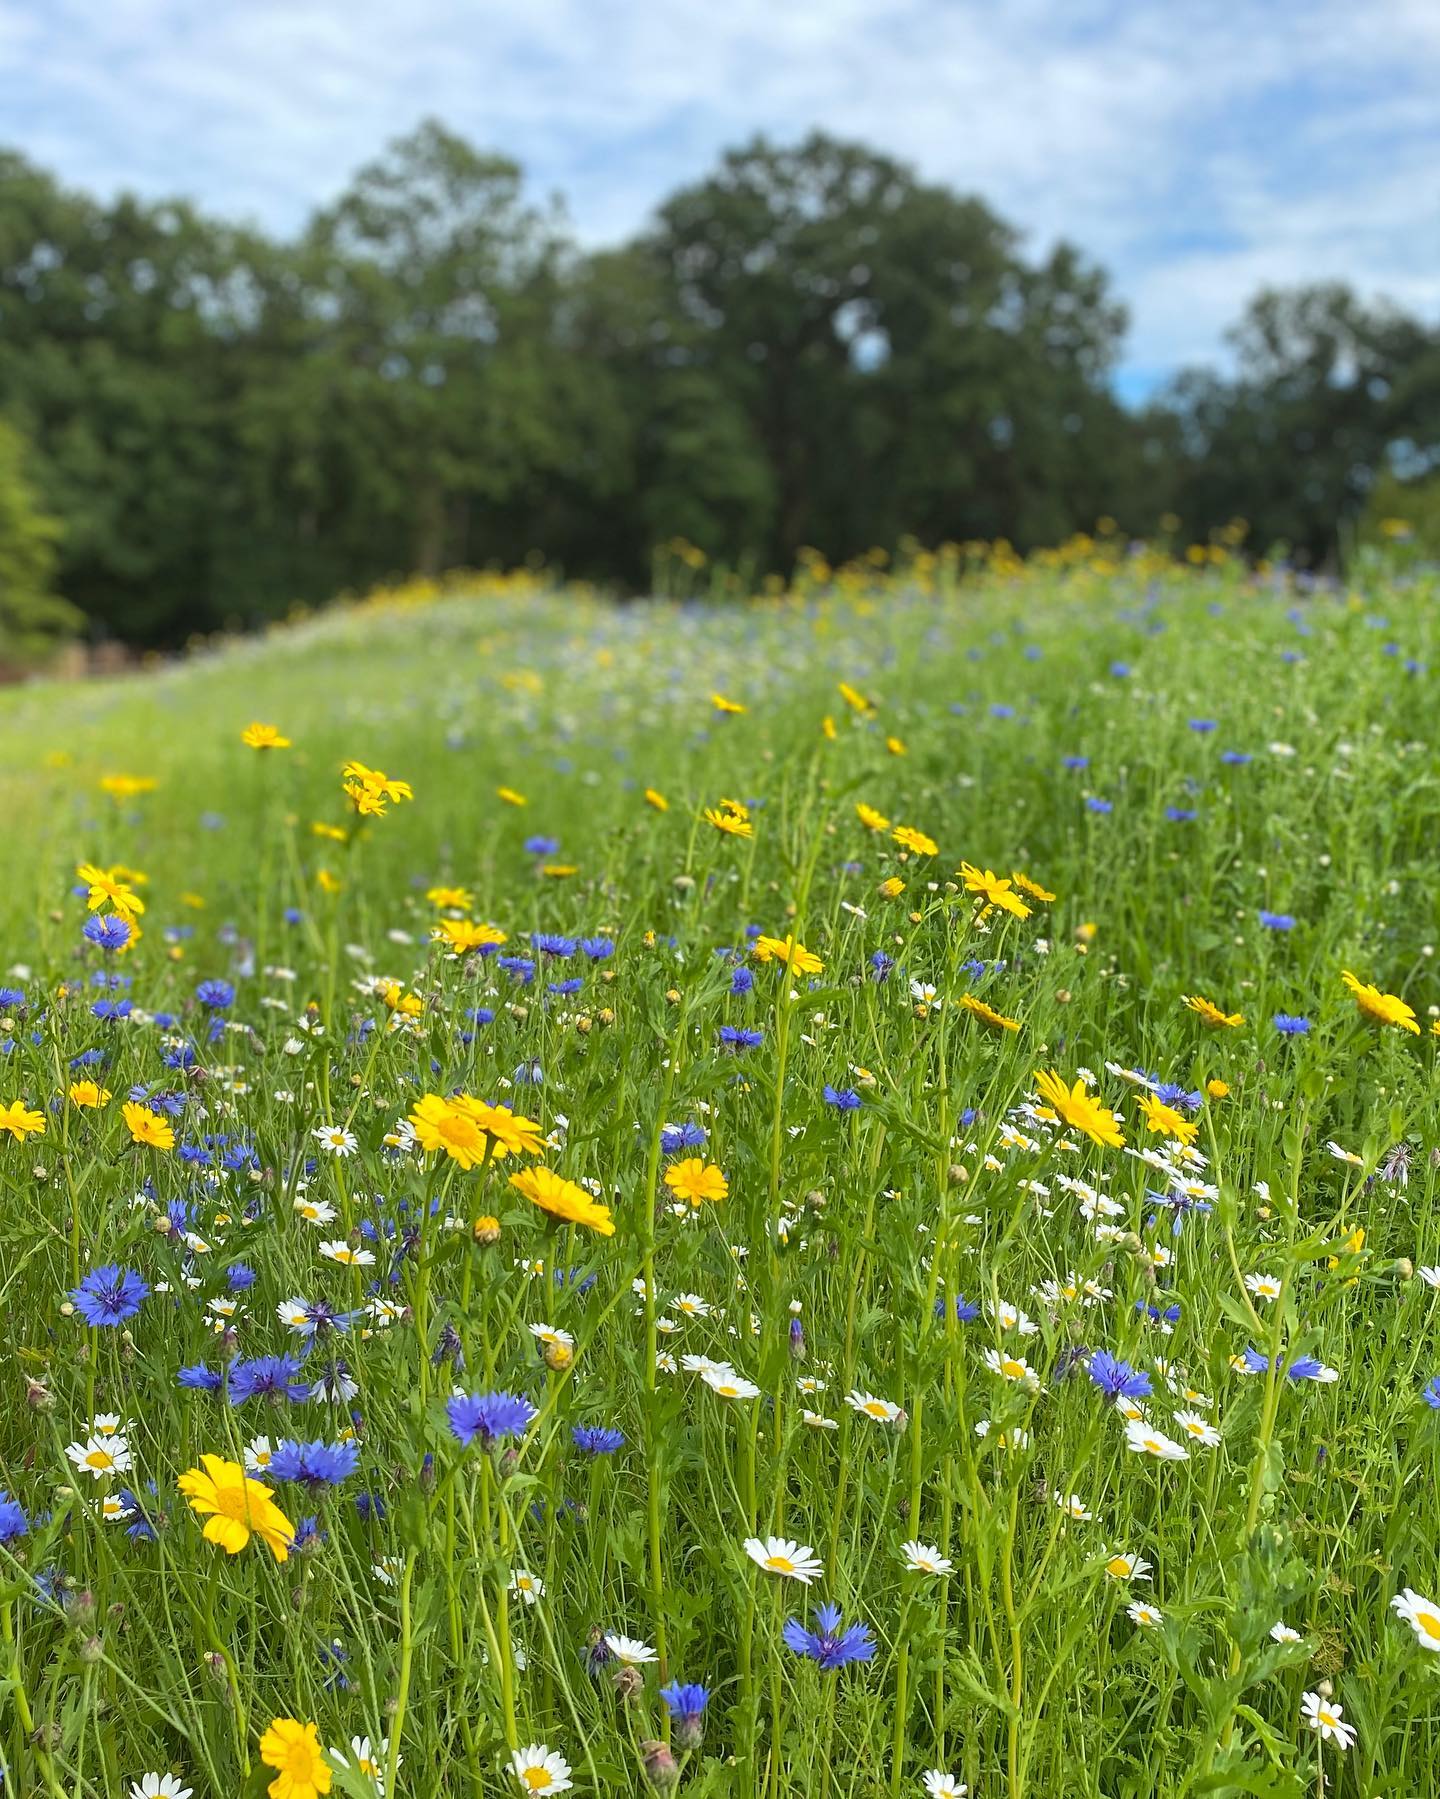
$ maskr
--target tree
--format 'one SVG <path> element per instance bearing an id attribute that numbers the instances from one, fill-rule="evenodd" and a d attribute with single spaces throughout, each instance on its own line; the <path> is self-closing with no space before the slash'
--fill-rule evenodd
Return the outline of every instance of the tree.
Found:
<path id="1" fill-rule="evenodd" d="M 18 431 L 0 419 L 0 664 L 23 666 L 42 659 L 82 625 L 82 615 L 52 591 L 61 525 L 42 510 L 25 470 L 26 446 Z"/>

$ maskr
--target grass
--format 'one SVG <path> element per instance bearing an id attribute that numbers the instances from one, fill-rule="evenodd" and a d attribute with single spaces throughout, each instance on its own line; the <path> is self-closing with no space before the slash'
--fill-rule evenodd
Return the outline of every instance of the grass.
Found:
<path id="1" fill-rule="evenodd" d="M 76 1796 L 159 1792 L 487 1794 L 558 1791 L 843 1799 L 968 1789 L 975 1795 L 1414 1794 L 1435 1784 L 1437 1637 L 1393 1611 L 1399 1593 L 1436 1594 L 1435 1289 L 1416 1270 L 1440 1262 L 1435 1169 L 1436 583 L 1368 573 L 1363 589 L 1301 591 L 1243 570 L 1078 556 L 953 587 L 943 566 L 827 578 L 765 605 L 612 607 L 524 582 L 354 608 L 129 681 L 8 693 L 0 706 L 0 796 L 10 828 L 0 924 L 6 998 L 0 1099 L 41 1113 L 45 1131 L 0 1138 L 0 1538 L 0 1742 L 7 1792 Z M 239 1464 L 260 1440 L 331 1445 L 337 1485 L 268 1478 L 295 1546 L 217 1548 L 176 1483 L 207 1454 Z M 547 1141 L 508 1155 L 494 1114 L 477 1162 L 411 1147 L 400 1124 L 426 1096 L 458 1145 L 454 1093 L 514 1107 Z M 80 862 L 143 871 L 142 939 L 119 956 L 89 944 Z M 509 937 L 497 954 L 446 955 L 429 890 L 450 885 Z M 88 1325 L 69 1294 L 104 1265 L 133 1269 L 151 1291 L 119 1325 Z M 457 1392 L 524 1397 L 517 1435 L 463 1445 L 447 1404 Z M 1144 1376 L 1133 1410 L 1188 1453 L 1173 1460 L 1130 1448 L 1099 1351 Z M 1123 1149 L 1054 1114 L 1035 1083 L 1049 1069 L 1118 1117 Z M 285 1785 L 267 1728 L 293 1719 L 345 1756 Z M 116 1413 L 133 1466 L 95 1479 L 66 1453 Z M 339 776 L 352 757 L 415 790 L 360 819 Z M 742 1545 L 776 1535 L 814 1554 L 813 1584 L 762 1570 Z M 865 1632 L 845 1649 L 786 1631 L 828 1600 Z M 1055 897 L 1005 909 L 1016 888 L 967 888 L 960 865 L 1023 874 Z M 133 1091 L 174 1130 L 174 1148 L 134 1143 L 121 1107 Z M 1413 1007 L 1415 1031 L 1365 1014 L 1343 970 Z M 283 1393 L 241 1398 L 256 1357 L 304 1356 Z M 664 1176 L 689 1159 L 724 1176 L 725 1194 L 690 1205 Z M 509 1181 L 539 1163 L 567 1181 L 557 1218 Z M 1305 1694 L 1358 1731 L 1343 1750 L 1304 1721 Z M 659 1698 L 672 1682 L 704 1685 L 703 1728 Z M 278 724 L 293 746 L 257 753 L 239 740 L 252 718 Z M 786 969 L 755 935 L 803 943 L 822 966 Z M 532 949 L 532 933 L 612 942 L 607 954 Z M 511 1757 L 538 1743 L 568 1766 L 520 1778 Z M 607 1632 L 655 1655 L 631 1669 L 603 1647 Z M 1150 1132 L 1139 1101 L 1160 1086 L 1175 1104 Z M 577 1426 L 621 1433 L 608 1454 L 576 1442 Z M 308 1337 L 281 1316 L 298 1298 L 321 1323 Z M 66 1096 L 85 1078 L 113 1096 L 96 1108 Z M 319 1127 L 349 1131 L 354 1153 L 329 1154 Z M 901 823 L 933 839 L 935 854 L 895 842 Z M 1244 1022 L 1207 1027 L 1188 995 Z M 1336 1378 L 1286 1378 L 1304 1356 Z M 907 1567 L 909 1540 L 944 1572 Z M 113 775 L 156 784 L 112 797 Z"/>

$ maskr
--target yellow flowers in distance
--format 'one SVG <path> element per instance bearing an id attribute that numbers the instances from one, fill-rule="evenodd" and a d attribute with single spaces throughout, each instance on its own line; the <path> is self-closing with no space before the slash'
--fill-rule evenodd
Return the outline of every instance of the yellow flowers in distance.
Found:
<path id="1" fill-rule="evenodd" d="M 43 1113 L 28 1108 L 23 1101 L 15 1100 L 5 1107 L 0 1107 L 0 1132 L 8 1132 L 16 1142 L 23 1143 L 27 1135 L 41 1135 L 46 1131 L 46 1119 Z"/>
<path id="2" fill-rule="evenodd" d="M 1376 986 L 1361 982 L 1352 972 L 1344 970 L 1341 978 L 1354 996 L 1360 1014 L 1378 1025 L 1396 1027 L 1416 1035 L 1421 1033 L 1413 1009 L 1400 997 L 1380 991 Z"/>
<path id="3" fill-rule="evenodd" d="M 688 1158 L 669 1167 L 664 1174 L 665 1183 L 677 1198 L 688 1201 L 692 1208 L 698 1209 L 705 1202 L 717 1202 L 726 1198 L 729 1191 L 727 1179 L 717 1165 L 707 1165 L 698 1158 Z"/>
<path id="4" fill-rule="evenodd" d="M 966 992 L 958 997 L 957 1003 L 961 1008 L 994 1027 L 1012 1032 L 1019 1032 L 1020 1022 L 1002 1014 L 982 1000 Z"/>
<path id="5" fill-rule="evenodd" d="M 647 787 L 644 791 L 644 800 L 651 808 L 663 813 L 669 811 L 669 802 L 663 794 L 653 787 Z"/>
<path id="6" fill-rule="evenodd" d="M 727 715 L 742 715 L 748 710 L 743 704 L 729 699 L 719 692 L 712 692 L 711 697 L 711 704 L 717 713 Z"/>
<path id="7" fill-rule="evenodd" d="M 1083 1080 L 1077 1079 L 1072 1088 L 1067 1088 L 1063 1079 L 1056 1071 L 1037 1071 L 1035 1078 L 1036 1087 L 1042 1097 L 1065 1124 L 1080 1131 L 1102 1146 L 1121 1148 L 1125 1142 L 1118 1117 L 1088 1094 Z"/>
<path id="8" fill-rule="evenodd" d="M 277 750 L 292 747 L 292 740 L 282 735 L 276 726 L 255 721 L 251 723 L 242 730 L 241 739 L 244 744 L 258 751 Z"/>
<path id="9" fill-rule="evenodd" d="M 873 832 L 881 833 L 891 830 L 891 821 L 876 809 L 860 801 L 855 808 L 857 817 L 862 825 Z"/>
<path id="10" fill-rule="evenodd" d="M 749 808 L 737 800 L 722 797 L 717 807 L 704 809 L 702 816 L 720 833 L 748 839 L 754 836 L 753 826 L 749 819 Z"/>
<path id="11" fill-rule="evenodd" d="M 175 1142 L 174 1132 L 166 1118 L 138 1102 L 127 1101 L 122 1108 L 122 1115 L 133 1143 L 166 1151 L 173 1149 Z"/>
<path id="12" fill-rule="evenodd" d="M 82 863 L 77 866 L 77 877 L 88 886 L 87 906 L 90 911 L 100 910 L 108 903 L 118 915 L 131 922 L 145 910 L 144 903 L 134 889 L 135 872 L 118 866 L 106 870 L 89 863 Z"/>
<path id="13" fill-rule="evenodd" d="M 824 962 L 790 936 L 780 939 L 761 934 L 755 939 L 752 950 L 755 959 L 762 964 L 775 960 L 782 962 L 795 974 L 800 975 L 823 973 Z"/>
<path id="14" fill-rule="evenodd" d="M 191 1469 L 181 1475 L 176 1485 L 197 1515 L 208 1517 L 202 1535 L 230 1555 L 236 1555 L 247 1545 L 252 1535 L 260 1537 L 279 1563 L 286 1560 L 295 1537 L 291 1521 L 273 1504 L 273 1489 L 248 1477 L 241 1465 L 211 1454 L 201 1455 L 202 1469 Z"/>
<path id="15" fill-rule="evenodd" d="M 159 782 L 153 777 L 145 777 L 122 774 L 103 775 L 99 783 L 100 788 L 118 803 L 156 790 Z"/>
<path id="16" fill-rule="evenodd" d="M 421 1148 L 427 1153 L 443 1152 L 465 1170 L 511 1154 L 540 1155 L 545 1147 L 540 1125 L 511 1111 L 508 1107 L 492 1105 L 462 1093 L 449 1098 L 426 1093 L 413 1109 L 409 1121 Z"/>
<path id="17" fill-rule="evenodd" d="M 594 1199 L 583 1187 L 562 1177 L 542 1164 L 509 1176 L 509 1184 L 539 1208 L 562 1220 L 585 1226 L 606 1237 L 614 1235 L 615 1226 L 608 1207 Z"/>
<path id="18" fill-rule="evenodd" d="M 408 783 L 388 777 L 384 771 L 372 769 L 357 761 L 352 760 L 345 763 L 342 773 L 342 786 L 360 816 L 384 816 L 389 803 L 413 800 L 413 791 Z"/>
<path id="19" fill-rule="evenodd" d="M 964 862 L 958 872 L 968 893 L 982 897 L 988 907 L 993 906 L 1010 913 L 1021 920 L 1030 916 L 1033 909 L 1024 902 L 1014 890 L 1011 880 L 997 876 L 991 869 L 980 870 Z"/>
<path id="20" fill-rule="evenodd" d="M 454 954 L 462 956 L 480 950 L 497 947 L 507 941 L 507 934 L 491 924 L 464 919 L 440 919 L 432 930 L 433 940 L 444 943 Z"/>
<path id="21" fill-rule="evenodd" d="M 900 824 L 891 832 L 892 840 L 901 847 L 915 854 L 934 855 L 938 853 L 938 845 L 936 841 L 916 828 Z"/>
<path id="22" fill-rule="evenodd" d="M 1205 1024 L 1214 1028 L 1235 1028 L 1244 1024 L 1245 1020 L 1242 1013 L 1227 1014 L 1208 999 L 1201 996 L 1182 996 L 1182 1004 L 1197 1014 Z"/>

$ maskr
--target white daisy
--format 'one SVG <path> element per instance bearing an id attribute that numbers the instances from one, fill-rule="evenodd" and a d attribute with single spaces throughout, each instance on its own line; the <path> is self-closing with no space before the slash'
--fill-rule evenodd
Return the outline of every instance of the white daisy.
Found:
<path id="1" fill-rule="evenodd" d="M 814 1556 L 811 1546 L 799 1544 L 794 1540 L 771 1536 L 763 1540 L 752 1538 L 745 1540 L 743 1547 L 747 1555 L 763 1570 L 783 1577 L 796 1579 L 807 1585 L 821 1574 L 824 1565 Z"/>

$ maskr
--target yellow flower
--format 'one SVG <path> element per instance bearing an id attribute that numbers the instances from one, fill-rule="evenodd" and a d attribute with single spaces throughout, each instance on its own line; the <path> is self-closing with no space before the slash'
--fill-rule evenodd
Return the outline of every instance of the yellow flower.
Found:
<path id="1" fill-rule="evenodd" d="M 418 995 L 405 993 L 400 983 L 391 981 L 382 988 L 381 995 L 383 1002 L 388 1010 L 406 1017 L 417 1017 L 423 1012 L 423 1001 Z"/>
<path id="2" fill-rule="evenodd" d="M 1332 1271 L 1339 1267 L 1341 1259 L 1357 1256 L 1363 1251 L 1366 1234 L 1363 1227 L 1357 1225 L 1349 1234 L 1341 1246 L 1341 1255 L 1327 1258 L 1327 1266 Z M 1344 1284 L 1351 1286 L 1358 1284 L 1354 1279 Z"/>
<path id="3" fill-rule="evenodd" d="M 507 941 L 507 934 L 492 924 L 473 921 L 442 919 L 436 925 L 432 933 L 435 940 L 446 944 L 451 950 L 460 955 L 501 945 Z"/>
<path id="4" fill-rule="evenodd" d="M 241 733 L 242 743 L 258 751 L 291 748 L 291 740 L 283 736 L 275 726 L 258 722 L 251 722 Z"/>
<path id="5" fill-rule="evenodd" d="M 501 786 L 496 789 L 496 796 L 504 803 L 517 807 L 525 807 L 528 803 L 526 797 L 509 787 Z"/>
<path id="6" fill-rule="evenodd" d="M 1049 891 L 1023 873 L 1012 870 L 1012 880 L 1015 886 L 1032 897 L 1044 902 L 1053 902 L 1057 896 L 1054 892 Z"/>
<path id="7" fill-rule="evenodd" d="M 744 838 L 753 838 L 754 834 L 753 824 L 746 818 L 738 815 L 734 812 L 711 808 L 704 808 L 703 816 L 718 832 Z"/>
<path id="8" fill-rule="evenodd" d="M 327 868 L 319 868 L 316 873 L 315 879 L 322 891 L 329 895 L 338 894 L 342 889 L 344 883 Z"/>
<path id="9" fill-rule="evenodd" d="M 122 1106 L 122 1114 L 132 1142 L 166 1151 L 173 1149 L 175 1141 L 174 1132 L 167 1120 L 141 1103 L 128 1101 Z"/>
<path id="10" fill-rule="evenodd" d="M 10 1102 L 8 1107 L 0 1108 L 0 1132 L 9 1132 L 15 1141 L 23 1143 L 27 1135 L 45 1134 L 46 1120 L 42 1112 L 31 1110 L 21 1100 Z"/>
<path id="11" fill-rule="evenodd" d="M 157 789 L 158 783 L 154 777 L 143 777 L 121 774 L 103 776 L 99 783 L 101 789 L 119 802 Z"/>
<path id="12" fill-rule="evenodd" d="M 867 829 L 877 833 L 890 831 L 892 822 L 876 809 L 864 803 L 857 803 L 855 808 L 858 819 Z"/>
<path id="13" fill-rule="evenodd" d="M 845 703 L 858 713 L 867 714 L 877 710 L 876 704 L 846 682 L 838 683 L 838 690 Z"/>
<path id="14" fill-rule="evenodd" d="M 643 797 L 646 803 L 654 809 L 662 813 L 669 811 L 669 802 L 663 794 L 652 787 L 646 787 Z"/>
<path id="15" fill-rule="evenodd" d="M 1208 1025 L 1215 1028 L 1234 1028 L 1244 1024 L 1244 1017 L 1241 1013 L 1228 1014 L 1209 1000 L 1200 996 L 1182 996 L 1182 1004 L 1197 1014 Z"/>
<path id="16" fill-rule="evenodd" d="M 895 736 L 888 736 L 885 741 L 887 751 L 896 756 L 904 756 L 909 752 L 902 740 Z"/>
<path id="17" fill-rule="evenodd" d="M 238 1554 L 255 1534 L 265 1542 L 278 1562 L 285 1562 L 294 1539 L 294 1526 L 272 1501 L 272 1488 L 248 1478 L 243 1466 L 206 1453 L 201 1458 L 204 1471 L 192 1468 L 180 1476 L 177 1486 L 197 1515 L 207 1516 L 203 1536 L 232 1555 Z"/>
<path id="18" fill-rule="evenodd" d="M 837 737 L 837 728 L 833 717 L 826 715 L 822 718 L 821 728 L 826 740 L 835 741 Z"/>
<path id="19" fill-rule="evenodd" d="M 797 975 L 817 974 L 824 971 L 823 961 L 789 936 L 782 940 L 763 935 L 754 939 L 753 952 L 756 960 L 762 963 L 778 960 L 784 963 Z"/>
<path id="20" fill-rule="evenodd" d="M 990 869 L 980 870 L 964 862 L 959 872 L 967 892 L 984 897 L 988 905 L 996 906 L 1023 920 L 1031 915 L 1032 910 L 1014 891 L 1010 880 L 998 876 Z"/>
<path id="21" fill-rule="evenodd" d="M 971 1013 L 992 1026 L 1013 1032 L 1018 1032 L 1021 1022 L 1001 1014 L 986 1003 L 973 995 L 967 993 L 959 996 L 957 1003 L 963 1009 Z"/>
<path id="22" fill-rule="evenodd" d="M 130 875 L 132 871 L 121 869 L 104 870 L 92 864 L 84 863 L 77 866 L 77 877 L 88 885 L 87 905 L 89 910 L 98 910 L 108 902 L 117 913 L 131 922 L 146 909 L 130 882 L 120 877 Z"/>
<path id="23" fill-rule="evenodd" d="M 317 1799 L 331 1790 L 332 1773 L 320 1744 L 316 1725 L 287 1718 L 275 1718 L 260 1739 L 259 1750 L 262 1762 L 279 1771 L 267 1789 L 272 1799 Z"/>
<path id="24" fill-rule="evenodd" d="M 1176 1139 L 1187 1145 L 1193 1142 L 1199 1130 L 1195 1123 L 1186 1119 L 1174 1108 L 1166 1104 L 1157 1096 L 1149 1094 L 1137 1095 L 1137 1103 L 1145 1118 L 1148 1132 L 1160 1134 Z"/>
<path id="25" fill-rule="evenodd" d="M 1206 1082 L 1206 1091 L 1209 1096 L 1216 1099 L 1222 1099 L 1228 1096 L 1231 1090 L 1228 1084 L 1223 1079 L 1215 1078 Z"/>
<path id="26" fill-rule="evenodd" d="M 688 1200 L 694 1209 L 706 1201 L 717 1202 L 728 1197 L 728 1181 L 717 1165 L 707 1165 L 698 1158 L 688 1158 L 666 1169 L 664 1182 L 677 1197 Z"/>
<path id="27" fill-rule="evenodd" d="M 558 1175 L 551 1169 L 538 1165 L 509 1176 L 509 1184 L 538 1207 L 563 1220 L 584 1225 L 605 1236 L 614 1235 L 615 1227 L 608 1207 L 596 1201 L 584 1188 Z"/>
<path id="28" fill-rule="evenodd" d="M 440 885 L 427 890 L 426 898 L 435 908 L 468 910 L 473 903 L 471 894 L 464 887 Z"/>
<path id="29" fill-rule="evenodd" d="M 401 802 L 413 799 L 413 791 L 409 783 L 391 778 L 383 771 L 370 768 L 352 759 L 344 765 L 342 772 L 342 786 L 361 816 L 384 816 L 388 802 Z"/>
<path id="30" fill-rule="evenodd" d="M 343 843 L 348 841 L 349 833 L 344 829 L 324 821 L 313 821 L 310 828 L 311 834 L 321 839 Z"/>
<path id="31" fill-rule="evenodd" d="M 577 865 L 567 864 L 547 864 L 541 866 L 540 872 L 542 877 L 552 879 L 563 879 L 573 877 L 578 871 Z"/>
<path id="32" fill-rule="evenodd" d="M 69 1089 L 69 1101 L 78 1108 L 98 1108 L 109 1102 L 112 1096 L 110 1091 L 102 1088 L 92 1081 L 84 1080 L 72 1084 Z"/>
<path id="33" fill-rule="evenodd" d="M 711 694 L 711 704 L 718 713 L 734 715 L 743 714 L 748 710 L 743 704 L 736 702 L 717 692 Z"/>
<path id="34" fill-rule="evenodd" d="M 902 825 L 895 827 L 892 833 L 892 840 L 903 848 L 917 854 L 934 855 L 938 853 L 938 844 L 926 834 L 913 827 Z"/>
<path id="35" fill-rule="evenodd" d="M 542 1128 L 538 1123 L 515 1113 L 505 1105 L 493 1105 L 460 1093 L 451 1102 L 453 1108 L 473 1120 L 481 1131 L 492 1140 L 492 1156 L 497 1159 L 513 1154 L 539 1155 L 543 1153 L 545 1145 Z"/>
<path id="36" fill-rule="evenodd" d="M 1397 996 L 1382 992 L 1375 986 L 1360 982 L 1356 976 L 1347 970 L 1342 972 L 1342 978 L 1354 996 L 1360 1013 L 1377 1024 L 1395 1026 L 1418 1036 L 1420 1029 L 1413 1010 L 1405 1001 Z"/>
<path id="37" fill-rule="evenodd" d="M 486 1159 L 488 1145 L 485 1136 L 472 1116 L 441 1095 L 425 1094 L 408 1117 L 421 1147 L 427 1154 L 442 1151 L 463 1169 L 474 1168 Z"/>
<path id="38" fill-rule="evenodd" d="M 899 897 L 905 890 L 906 883 L 898 877 L 892 876 L 883 880 L 878 884 L 877 891 L 882 898 L 891 899 Z"/>
<path id="39" fill-rule="evenodd" d="M 1062 1121 L 1087 1135 L 1098 1144 L 1116 1148 L 1123 1147 L 1125 1141 L 1117 1116 L 1088 1095 L 1083 1080 L 1078 1079 L 1069 1090 L 1057 1072 L 1036 1071 L 1035 1080 L 1037 1089 Z"/>

